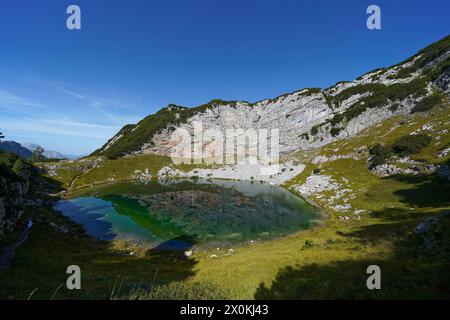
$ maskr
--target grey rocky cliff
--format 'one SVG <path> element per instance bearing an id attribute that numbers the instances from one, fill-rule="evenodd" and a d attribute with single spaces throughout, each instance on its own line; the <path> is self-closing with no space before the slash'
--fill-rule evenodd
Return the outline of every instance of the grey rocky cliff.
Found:
<path id="1" fill-rule="evenodd" d="M 12 153 L 3 154 L 3 159 L 11 160 L 15 161 L 13 167 L 2 164 L 0 167 L 0 240 L 4 238 L 11 232 L 17 229 L 19 225 L 23 226 L 25 222 L 25 212 L 27 219 L 32 218 L 37 207 L 50 207 L 53 203 L 53 197 L 50 196 L 50 192 L 60 188 L 57 184 L 50 182 L 41 176 L 41 170 L 26 162 Z"/>
<path id="2" fill-rule="evenodd" d="M 227 129 L 240 129 L 244 130 L 252 129 L 256 130 L 261 129 L 278 129 L 280 141 L 280 153 L 287 153 L 302 148 L 305 144 L 299 136 L 310 131 L 312 127 L 330 119 L 333 115 L 333 111 L 327 104 L 323 93 L 310 93 L 307 89 L 299 92 L 283 97 L 274 102 L 266 100 L 253 105 L 242 102 L 240 102 L 235 105 L 217 105 L 188 119 L 185 123 L 182 123 L 176 128 L 185 129 L 192 132 L 195 122 L 201 122 L 203 129 L 208 129 L 217 130 L 225 134 Z M 173 145 L 171 141 L 173 129 L 167 128 L 155 135 L 150 143 L 144 145 L 140 151 L 144 153 L 154 153 L 164 155 L 170 155 Z"/>

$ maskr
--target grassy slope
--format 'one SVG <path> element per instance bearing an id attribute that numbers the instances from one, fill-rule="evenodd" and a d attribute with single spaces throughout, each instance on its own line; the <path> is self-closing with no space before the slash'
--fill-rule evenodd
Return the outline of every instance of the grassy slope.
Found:
<path id="1" fill-rule="evenodd" d="M 182 291 L 201 298 L 221 297 L 240 298 L 405 298 L 441 298 L 450 296 L 448 264 L 449 260 L 448 239 L 444 239 L 444 250 L 432 255 L 420 251 L 418 240 L 411 233 L 412 229 L 427 216 L 450 210 L 450 186 L 431 176 L 378 178 L 368 172 L 365 158 L 360 160 L 342 159 L 319 165 L 308 164 L 304 172 L 285 185 L 286 189 L 303 183 L 316 167 L 341 182 L 344 176 L 350 181 L 347 186 L 357 197 L 348 200 L 354 209 L 368 210 L 360 220 L 338 220 L 342 213 L 335 212 L 328 204 L 332 192 L 326 192 L 327 197 L 322 199 L 312 196 L 312 200 L 325 210 L 329 217 L 325 226 L 270 241 L 243 244 L 234 248 L 234 255 L 225 255 L 228 249 L 199 251 L 188 261 L 177 256 L 163 255 L 143 249 L 133 257 L 116 254 L 123 247 L 113 248 L 56 232 L 47 226 L 47 215 L 42 213 L 43 221 L 37 223 L 28 242 L 20 248 L 14 268 L 0 275 L 0 297 L 26 298 L 33 289 L 38 288 L 35 298 L 49 298 L 57 287 L 65 278 L 65 268 L 70 264 L 80 264 L 83 274 L 83 291 L 74 293 L 61 288 L 56 297 L 99 298 L 109 297 L 115 281 L 128 277 L 127 283 L 144 282 L 149 289 L 155 283 L 166 281 L 181 286 L 170 289 L 178 293 Z M 376 128 L 367 130 L 351 140 L 342 140 L 314 151 L 297 155 L 297 158 L 308 163 L 315 155 L 349 154 L 361 146 L 370 146 L 378 142 L 388 144 L 432 121 L 436 130 L 447 129 L 450 118 L 448 107 L 426 113 L 391 119 Z M 130 159 L 116 160 L 81 177 L 80 181 L 90 182 L 109 174 L 126 176 L 136 168 L 149 168 L 153 175 L 162 164 L 160 158 L 154 159 L 149 156 L 144 156 L 137 161 Z M 424 159 L 431 163 L 444 162 L 446 158 L 437 159 L 435 155 L 440 150 L 450 146 L 450 134 L 446 133 L 420 153 L 413 156 L 416 160 Z M 382 291 L 370 291 L 365 288 L 366 269 L 369 264 L 379 264 L 382 270 Z M 195 288 L 196 283 L 209 288 L 199 293 Z M 130 286 L 125 284 L 121 294 L 127 296 Z M 210 258 L 213 253 L 219 258 Z M 62 219 L 53 215 L 51 219 Z"/>
<path id="2" fill-rule="evenodd" d="M 135 179 L 136 171 L 144 172 L 148 170 L 152 177 L 156 177 L 159 170 L 166 166 L 170 166 L 184 172 L 188 172 L 196 168 L 215 168 L 219 166 L 215 165 L 208 165 L 204 164 L 200 165 L 188 164 L 184 164 L 174 165 L 170 157 L 149 154 L 147 155 L 139 155 L 132 157 L 124 157 L 114 160 L 105 158 L 99 167 L 86 171 L 82 171 L 76 163 L 64 162 L 60 163 L 61 168 L 55 170 L 57 175 L 51 178 L 61 183 L 67 189 L 70 185 L 70 190 L 73 191 L 90 187 L 101 184 Z M 89 159 L 93 160 L 98 157 L 90 157 Z"/>

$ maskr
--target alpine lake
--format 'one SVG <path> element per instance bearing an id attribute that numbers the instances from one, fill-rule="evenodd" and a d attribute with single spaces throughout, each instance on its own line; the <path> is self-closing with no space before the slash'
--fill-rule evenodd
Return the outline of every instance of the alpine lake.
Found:
<path id="1" fill-rule="evenodd" d="M 87 233 L 99 240 L 125 240 L 163 250 L 187 250 L 194 246 L 207 246 L 232 245 L 250 241 L 270 239 L 287 235 L 310 228 L 324 220 L 321 212 L 303 199 L 280 187 L 256 182 L 202 179 L 190 180 L 170 179 L 166 180 L 139 182 L 120 182 L 98 186 L 74 194 L 58 202 L 56 208 L 73 221 L 83 226 Z"/>

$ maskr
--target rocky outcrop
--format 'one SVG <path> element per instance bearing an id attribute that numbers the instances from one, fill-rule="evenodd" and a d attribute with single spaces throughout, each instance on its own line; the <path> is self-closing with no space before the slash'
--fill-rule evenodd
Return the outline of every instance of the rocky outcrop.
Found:
<path id="1" fill-rule="evenodd" d="M 380 177 L 387 177 L 395 175 L 404 174 L 412 174 L 415 172 L 411 169 L 407 168 L 406 169 L 400 168 L 392 164 L 382 164 L 371 169 L 371 172 Z"/>
<path id="2" fill-rule="evenodd" d="M 5 152 L 0 152 L 0 239 L 4 238 L 9 232 L 16 230 L 17 226 L 24 224 L 24 213 L 27 213 L 27 218 L 31 218 L 28 214 L 32 215 L 35 207 L 49 206 L 52 202 L 52 198 L 48 196 L 49 190 L 51 188 L 57 187 L 41 177 L 38 169 L 13 153 Z"/>
<path id="3" fill-rule="evenodd" d="M 29 189 L 29 173 L 27 173 L 22 180 L 12 181 L 4 177 L 0 177 L 0 239 L 7 233 L 13 231 L 24 212 L 24 204 L 25 204 Z"/>
<path id="4" fill-rule="evenodd" d="M 23 158 L 30 158 L 32 155 L 32 151 L 24 147 L 20 144 L 16 142 L 12 141 L 0 141 L 0 150 L 3 150 L 8 152 L 12 152 L 19 156 Z"/>
<path id="5" fill-rule="evenodd" d="M 421 237 L 423 242 L 422 247 L 427 250 L 436 249 L 439 245 L 442 239 L 442 232 L 441 225 L 446 221 L 447 225 L 450 218 L 450 210 L 440 215 L 436 215 L 426 219 L 417 226 L 413 231 L 414 234 Z"/>
<path id="6" fill-rule="evenodd" d="M 443 179 L 447 179 L 445 180 L 450 181 L 450 166 L 448 165 L 441 165 L 437 171 L 437 175 Z"/>

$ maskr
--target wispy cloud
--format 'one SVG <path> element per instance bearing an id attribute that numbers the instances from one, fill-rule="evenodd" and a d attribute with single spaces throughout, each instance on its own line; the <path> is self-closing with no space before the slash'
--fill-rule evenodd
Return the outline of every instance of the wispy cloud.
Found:
<path id="1" fill-rule="evenodd" d="M 103 98 L 93 97 L 75 91 L 71 89 L 68 89 L 66 85 L 59 82 L 48 82 L 51 84 L 62 92 L 70 96 L 78 99 L 85 103 L 85 104 L 109 119 L 110 120 L 121 123 L 127 122 L 135 122 L 140 118 L 135 116 L 124 116 L 121 114 L 114 113 L 109 110 L 114 109 L 129 109 L 128 106 L 112 100 Z"/>
<path id="2" fill-rule="evenodd" d="M 74 89 L 66 83 L 37 79 L 30 81 L 25 85 L 14 90 L 0 87 L 0 129 L 11 139 L 23 139 L 37 139 L 33 141 L 18 141 L 22 142 L 31 142 L 46 145 L 57 140 L 62 142 L 61 146 L 57 145 L 53 148 L 75 153 L 79 152 L 88 153 L 99 147 L 111 137 L 125 124 L 137 122 L 141 117 L 132 113 L 135 109 L 122 104 L 110 98 L 105 98 L 84 93 L 79 89 Z"/>
<path id="3" fill-rule="evenodd" d="M 43 105 L 30 100 L 25 99 L 9 91 L 0 89 L 0 108 L 22 107 L 42 107 Z"/>
<path id="4" fill-rule="evenodd" d="M 86 123 L 74 121 L 66 119 L 50 120 L 52 119 L 46 119 L 38 121 L 45 124 L 56 125 L 66 126 L 70 127 L 87 128 L 109 129 L 110 129 L 114 130 L 119 128 L 118 126 L 114 125 L 106 125 L 91 123 Z"/>
<path id="5" fill-rule="evenodd" d="M 2 123 L 2 130 L 6 130 L 14 133 L 23 131 L 28 132 L 35 132 L 60 135 L 65 136 L 72 136 L 88 138 L 103 139 L 108 139 L 121 127 L 113 126 L 108 126 L 89 123 L 84 123 L 65 120 L 51 119 L 36 119 L 26 118 L 17 120 L 11 119 Z"/>

